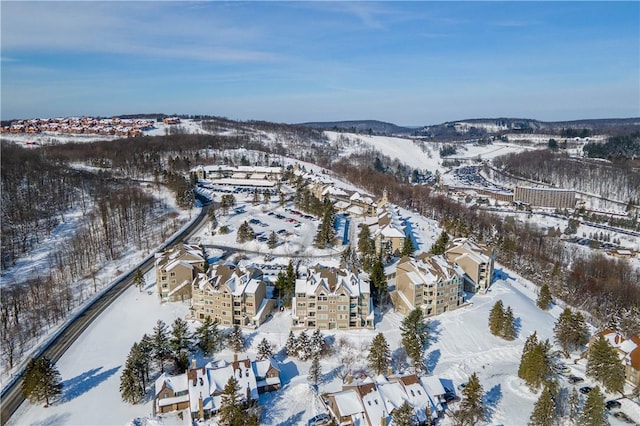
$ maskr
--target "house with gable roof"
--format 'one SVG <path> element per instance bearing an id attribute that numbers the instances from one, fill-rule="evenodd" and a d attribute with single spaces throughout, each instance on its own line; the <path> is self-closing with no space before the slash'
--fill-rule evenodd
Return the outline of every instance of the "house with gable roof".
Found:
<path id="1" fill-rule="evenodd" d="M 155 254 L 155 270 L 157 290 L 160 296 L 162 301 L 178 301 L 191 298 L 191 283 L 198 273 L 204 273 L 206 265 L 205 256 L 202 248 L 196 245 L 182 244 L 178 244 L 164 251 Z"/>
<path id="2" fill-rule="evenodd" d="M 589 343 L 589 347 L 597 339 L 601 336 L 614 348 L 615 348 L 625 367 L 625 380 L 634 386 L 640 385 L 640 336 L 636 335 L 626 340 L 620 333 L 608 329 L 604 329 L 592 337 Z"/>
<path id="3" fill-rule="evenodd" d="M 275 306 L 275 300 L 266 297 L 266 285 L 262 279 L 262 272 L 257 269 L 244 269 L 222 265 L 211 266 L 207 273 L 200 273 L 193 280 L 191 285 L 192 301 L 191 309 L 194 317 L 201 320 L 209 317 L 225 326 L 238 325 L 242 327 L 256 327 L 262 324 Z"/>
<path id="4" fill-rule="evenodd" d="M 431 255 L 424 253 L 415 258 L 407 257 L 402 257 L 396 266 L 396 281 L 395 290 L 390 293 L 391 299 L 395 309 L 406 315 L 416 308 L 420 307 L 425 317 L 429 317 L 453 310 L 461 306 L 464 300 L 463 285 L 463 277 L 464 273 L 460 267 L 450 263 L 442 256 Z"/>
<path id="5" fill-rule="evenodd" d="M 456 238 L 450 242 L 445 252 L 445 256 L 449 262 L 456 264 L 465 272 L 465 291 L 486 293 L 492 282 L 494 266 L 495 254 L 493 249 L 483 244 L 480 244 L 469 238 Z"/>
<path id="6" fill-rule="evenodd" d="M 305 277 L 296 279 L 294 296 L 292 300 L 292 312 L 293 326 L 322 329 L 340 329 L 373 328 L 374 322 L 374 313 L 369 282 L 363 279 L 353 272 L 342 269 L 338 270 L 318 266 L 310 269 Z"/>

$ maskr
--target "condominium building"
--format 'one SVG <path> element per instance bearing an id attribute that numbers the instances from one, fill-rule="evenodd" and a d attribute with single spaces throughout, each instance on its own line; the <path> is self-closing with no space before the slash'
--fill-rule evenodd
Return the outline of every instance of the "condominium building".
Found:
<path id="1" fill-rule="evenodd" d="M 203 251 L 201 247 L 195 245 L 181 244 L 172 247 L 155 255 L 156 281 L 157 289 L 162 301 L 177 301 L 191 298 L 191 284 L 194 278 L 200 273 L 204 272 L 206 263 Z"/>
<path id="2" fill-rule="evenodd" d="M 425 254 L 417 258 L 403 257 L 399 262 L 396 268 L 396 288 L 391 294 L 392 301 L 395 309 L 405 314 L 405 315 L 416 308 L 421 308 L 425 317 L 429 317 L 453 310 L 460 306 L 463 302 L 463 272 L 460 267 L 450 263 L 442 256 L 432 256 Z"/>
<path id="3" fill-rule="evenodd" d="M 565 208 L 574 208 L 576 203 L 576 197 L 575 192 L 576 191 L 556 188 L 532 187 L 526 187 L 516 186 L 513 197 L 513 201 L 525 203 L 535 207 L 544 207 L 564 209 Z"/>
<path id="4" fill-rule="evenodd" d="M 464 271 L 465 291 L 485 293 L 490 286 L 492 281 L 494 265 L 495 253 L 493 249 L 485 245 L 477 243 L 471 239 L 467 238 L 457 238 L 450 243 L 445 251 L 445 257 L 448 261 L 457 265 Z"/>
<path id="5" fill-rule="evenodd" d="M 294 327 L 304 327 L 322 329 L 340 329 L 373 328 L 374 322 L 374 315 L 369 282 L 362 279 L 352 272 L 344 270 L 335 270 L 327 268 L 309 269 L 307 276 L 296 280 L 295 289 L 295 295 L 292 299 L 292 318 Z"/>
<path id="6" fill-rule="evenodd" d="M 262 273 L 256 269 L 250 269 L 244 270 L 223 265 L 211 266 L 207 273 L 201 273 L 196 276 L 191 285 L 192 301 L 191 309 L 195 318 L 202 320 L 208 317 L 217 321 L 224 326 L 238 325 L 242 327 L 257 327 L 265 321 L 267 316 L 275 306 L 275 301 L 266 297 L 266 286 L 262 278 Z"/>

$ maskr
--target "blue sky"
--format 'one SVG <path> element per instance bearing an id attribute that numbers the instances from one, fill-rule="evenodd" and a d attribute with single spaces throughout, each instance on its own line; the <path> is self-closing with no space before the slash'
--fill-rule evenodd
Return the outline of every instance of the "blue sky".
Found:
<path id="1" fill-rule="evenodd" d="M 423 125 L 468 118 L 519 117 L 554 120 L 640 116 L 640 2 L 180 2 L 4 2 L 0 2 L 1 26 L 1 113 L 2 119 L 78 115 L 110 115 L 152 112 L 219 115 L 242 120 L 252 119 L 287 122 L 377 119 L 403 125 Z"/>

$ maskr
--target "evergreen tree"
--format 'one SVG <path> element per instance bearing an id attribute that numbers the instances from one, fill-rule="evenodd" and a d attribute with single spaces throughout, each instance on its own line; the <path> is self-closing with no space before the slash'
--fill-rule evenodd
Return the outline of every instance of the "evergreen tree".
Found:
<path id="1" fill-rule="evenodd" d="M 545 282 L 540 289 L 539 295 L 537 299 L 536 303 L 539 308 L 547 311 L 552 300 L 552 296 L 548 286 Z"/>
<path id="2" fill-rule="evenodd" d="M 364 270 L 369 271 L 372 265 L 372 259 L 375 254 L 375 246 L 371 236 L 369 227 L 365 224 L 363 224 L 359 233 L 358 237 L 358 241 L 357 248 L 361 256 Z"/>
<path id="3" fill-rule="evenodd" d="M 554 397 L 548 383 L 547 382 L 538 400 L 534 406 L 534 409 L 530 417 L 529 425 L 534 426 L 552 426 L 555 424 L 556 412 L 556 405 L 554 401 Z"/>
<path id="4" fill-rule="evenodd" d="M 156 325 L 154 328 L 154 333 L 152 338 L 153 346 L 153 357 L 157 363 L 159 363 L 162 372 L 164 372 L 164 361 L 168 359 L 171 355 L 171 351 L 169 343 L 168 330 L 167 326 L 162 320 L 158 320 Z"/>
<path id="5" fill-rule="evenodd" d="M 576 418 L 579 411 L 580 405 L 580 398 L 578 392 L 574 387 L 569 398 L 569 416 L 572 420 Z"/>
<path id="6" fill-rule="evenodd" d="M 144 391 L 146 388 L 147 379 L 146 372 L 146 363 L 142 352 L 140 349 L 140 344 L 135 341 L 131 348 L 125 364 L 126 368 L 129 368 L 134 374 L 138 381 L 140 388 Z"/>
<path id="7" fill-rule="evenodd" d="M 300 360 L 305 361 L 312 355 L 312 350 L 311 343 L 308 336 L 304 330 L 298 335 L 297 341 L 297 355 Z"/>
<path id="8" fill-rule="evenodd" d="M 490 332 L 494 335 L 499 336 L 503 328 L 504 314 L 503 304 L 502 300 L 498 300 L 491 309 L 489 317 L 489 326 Z"/>
<path id="9" fill-rule="evenodd" d="M 502 328 L 500 332 L 500 336 L 507 340 L 511 341 L 515 339 L 516 335 L 514 313 L 509 305 L 504 313 L 503 320 Z"/>
<path id="10" fill-rule="evenodd" d="M 415 250 L 412 239 L 408 236 L 404 238 L 403 246 L 401 252 L 401 256 L 412 256 Z"/>
<path id="11" fill-rule="evenodd" d="M 382 333 L 378 333 L 374 338 L 371 345 L 367 359 L 369 368 L 373 371 L 376 376 L 385 373 L 390 364 L 391 354 L 387 341 Z"/>
<path id="12" fill-rule="evenodd" d="M 314 386 L 318 386 L 317 385 L 320 380 L 322 372 L 321 371 L 321 367 L 319 361 L 320 357 L 319 353 L 314 353 L 312 357 L 312 362 L 309 371 L 308 375 L 308 379 Z"/>
<path id="13" fill-rule="evenodd" d="M 319 329 L 315 329 L 312 335 L 310 340 L 311 350 L 312 354 L 317 354 L 322 355 L 325 347 L 325 342 L 324 337 Z"/>
<path id="14" fill-rule="evenodd" d="M 569 353 L 588 343 L 589 335 L 589 331 L 584 318 L 581 313 L 577 312 L 574 315 L 569 308 L 565 308 L 563 312 L 560 315 L 554 327 L 554 332 L 555 340 L 563 350 L 566 356 L 568 357 Z"/>
<path id="15" fill-rule="evenodd" d="M 267 242 L 269 249 L 273 249 L 277 247 L 278 241 L 278 239 L 276 233 L 273 231 L 272 231 L 269 236 L 269 238 Z"/>
<path id="16" fill-rule="evenodd" d="M 120 393 L 123 401 L 130 404 L 136 404 L 143 400 L 144 395 L 144 391 L 140 384 L 137 376 L 131 365 L 126 365 L 120 377 Z"/>
<path id="17" fill-rule="evenodd" d="M 216 215 L 215 209 L 214 209 L 213 205 L 211 205 L 208 210 L 207 214 L 209 221 L 210 231 L 213 236 L 215 233 L 215 231 L 218 226 L 218 221 Z"/>
<path id="18" fill-rule="evenodd" d="M 221 345 L 221 333 L 218 327 L 218 320 L 212 320 L 211 317 L 206 317 L 200 326 L 197 327 L 195 333 L 195 337 L 197 341 L 197 346 L 202 352 L 205 357 L 212 357 Z"/>
<path id="19" fill-rule="evenodd" d="M 589 349 L 587 368 L 586 372 L 588 376 L 592 377 L 601 383 L 607 392 L 616 392 L 623 393 L 625 378 L 624 364 L 618 355 L 616 350 L 607 342 L 602 334 L 591 346 Z"/>
<path id="20" fill-rule="evenodd" d="M 425 345 L 428 338 L 428 329 L 427 325 L 424 321 L 421 308 L 416 308 L 408 314 L 402 323 L 400 328 L 403 345 L 407 354 L 412 361 L 413 370 L 416 374 L 426 370 L 426 366 L 423 359 Z"/>
<path id="21" fill-rule="evenodd" d="M 409 403 L 405 400 L 401 406 L 393 410 L 392 417 L 394 426 L 411 426 L 416 423 L 413 417 L 413 409 Z"/>
<path id="22" fill-rule="evenodd" d="M 382 262 L 379 258 L 373 264 L 370 276 L 370 281 L 372 285 L 375 292 L 374 295 L 375 299 L 379 302 L 381 307 L 387 298 L 388 290 L 387 281 L 386 276 L 384 272 L 384 267 Z"/>
<path id="23" fill-rule="evenodd" d="M 145 333 L 142 338 L 139 344 L 138 348 L 140 352 L 140 355 L 143 366 L 145 377 L 147 382 L 149 381 L 151 365 L 151 363 L 153 356 L 153 342 L 152 338 Z"/>
<path id="24" fill-rule="evenodd" d="M 228 337 L 228 345 L 231 350 L 236 353 L 242 352 L 244 348 L 245 344 L 244 337 L 242 331 L 238 325 L 235 323 L 231 332 Z"/>
<path id="25" fill-rule="evenodd" d="M 298 351 L 298 346 L 297 339 L 293 332 L 294 331 L 290 331 L 287 341 L 285 345 L 285 351 L 288 357 L 297 357 Z"/>
<path id="26" fill-rule="evenodd" d="M 188 328 L 188 324 L 182 319 L 178 317 L 173 322 L 169 340 L 169 345 L 175 361 L 178 362 L 178 359 L 185 356 L 192 346 L 192 335 Z M 184 371 L 183 367 L 178 369 Z"/>
<path id="27" fill-rule="evenodd" d="M 133 284 L 140 289 L 139 290 L 141 292 L 145 284 L 144 276 L 140 268 L 137 268 L 134 275 L 133 280 Z"/>
<path id="28" fill-rule="evenodd" d="M 49 406 L 50 401 L 61 394 L 63 385 L 61 381 L 61 376 L 54 363 L 45 356 L 35 359 L 31 359 L 25 369 L 22 385 L 22 394 L 33 403 L 45 403 L 45 407 Z"/>
<path id="29" fill-rule="evenodd" d="M 431 253 L 435 255 L 443 255 L 446 249 L 446 247 L 449 241 L 449 237 L 446 231 L 442 231 L 438 239 L 434 244 L 431 249 Z"/>
<path id="30" fill-rule="evenodd" d="M 258 355 L 258 359 L 262 360 L 267 359 L 272 356 L 273 356 L 273 351 L 271 345 L 267 339 L 263 338 L 259 344 L 257 349 Z"/>
<path id="31" fill-rule="evenodd" d="M 580 426 L 599 426 L 607 424 L 605 404 L 605 397 L 601 392 L 599 387 L 596 386 L 587 396 L 585 403 L 579 416 L 577 424 Z"/>
<path id="32" fill-rule="evenodd" d="M 518 376 L 523 379 L 532 391 L 538 390 L 548 377 L 551 371 L 550 367 L 549 354 L 550 345 L 548 341 L 538 342 L 536 331 L 530 336 L 525 343 L 518 372 Z"/>
<path id="33" fill-rule="evenodd" d="M 475 372 L 471 376 L 466 386 L 462 391 L 463 397 L 459 409 L 456 414 L 462 425 L 474 425 L 481 421 L 485 421 L 487 414 L 487 410 L 483 402 L 483 388 Z"/>
<path id="34" fill-rule="evenodd" d="M 222 426 L 244 426 L 245 414 L 243 407 L 243 403 L 239 396 L 241 389 L 236 379 L 232 375 L 227 382 L 221 395 L 221 403 L 219 415 L 219 424 Z"/>

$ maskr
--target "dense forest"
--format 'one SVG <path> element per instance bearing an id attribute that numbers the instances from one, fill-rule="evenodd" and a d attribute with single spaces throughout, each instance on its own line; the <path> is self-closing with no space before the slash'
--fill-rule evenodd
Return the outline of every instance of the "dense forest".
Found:
<path id="1" fill-rule="evenodd" d="M 586 144 L 583 149 L 586 155 L 591 158 L 601 158 L 613 160 L 618 159 L 640 159 L 640 133 L 635 133 L 630 135 L 617 136 L 609 138 L 606 143 L 601 143 L 591 142 Z"/>

